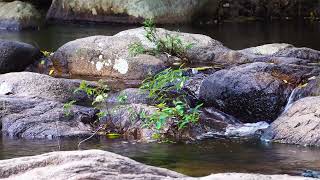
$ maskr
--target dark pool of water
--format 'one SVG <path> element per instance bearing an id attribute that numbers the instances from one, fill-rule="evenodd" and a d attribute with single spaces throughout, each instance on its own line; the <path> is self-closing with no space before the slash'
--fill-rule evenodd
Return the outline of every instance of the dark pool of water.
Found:
<path id="1" fill-rule="evenodd" d="M 320 50 L 320 38 L 319 34 L 320 30 L 320 22 L 273 21 L 275 22 L 257 22 L 235 23 L 225 23 L 221 25 L 203 26 L 167 26 L 166 28 L 173 30 L 179 30 L 182 32 L 198 33 L 207 35 L 222 42 L 227 46 L 233 49 L 240 49 L 270 43 L 275 43 L 280 42 L 293 44 L 299 47 L 308 47 Z M 5 39 L 16 40 L 30 43 L 39 47 L 44 50 L 54 51 L 59 47 L 69 41 L 79 38 L 95 35 L 112 35 L 120 31 L 136 27 L 137 26 L 119 25 L 100 25 L 84 24 L 80 25 L 70 24 L 65 24 L 61 25 L 50 25 L 42 27 L 39 31 L 31 31 L 31 30 L 19 32 L 0 31 L 0 38 Z"/>
<path id="2" fill-rule="evenodd" d="M 233 172 L 273 174 L 283 174 L 300 175 L 305 169 L 320 170 L 320 149 L 316 148 L 276 144 L 266 144 L 257 140 L 237 140 L 239 139 L 226 140 L 222 139 L 218 140 L 208 140 L 191 144 L 170 144 L 162 143 L 163 144 L 154 143 L 144 144 L 101 138 L 91 140 L 82 144 L 81 149 L 101 149 L 117 153 L 131 158 L 143 163 L 160 167 L 168 168 L 172 170 L 192 176 L 201 176 L 208 175 L 212 173 Z M 0 159 L 7 159 L 11 158 L 31 155 L 35 155 L 47 152 L 62 150 L 76 150 L 78 142 L 82 139 L 46 140 L 13 140 L 2 136 L 0 143 Z"/>

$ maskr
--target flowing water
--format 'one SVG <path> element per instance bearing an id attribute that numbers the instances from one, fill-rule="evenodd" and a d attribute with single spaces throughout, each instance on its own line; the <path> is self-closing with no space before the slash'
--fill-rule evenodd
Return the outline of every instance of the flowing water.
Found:
<path id="1" fill-rule="evenodd" d="M 244 172 L 270 174 L 285 174 L 300 175 L 304 169 L 320 170 L 320 148 L 275 144 L 267 144 L 257 140 L 221 139 L 216 139 L 206 140 L 190 144 L 168 144 L 164 143 L 160 144 L 156 143 L 142 144 L 102 138 L 96 139 L 86 142 L 82 145 L 82 149 L 101 149 L 111 151 L 134 159 L 140 162 L 152 165 L 171 169 L 192 176 L 204 176 L 212 173 L 231 172 Z M 319 42 L 320 22 L 301 22 L 283 21 L 279 22 L 264 23 L 260 22 L 236 23 L 227 23 L 218 26 L 216 25 L 203 27 L 181 26 L 171 26 L 166 28 L 173 30 L 179 30 L 183 32 L 188 32 L 208 35 L 222 42 L 227 46 L 233 49 L 241 49 L 268 43 L 272 43 L 281 42 L 293 44 L 300 47 L 304 46 L 320 50 Z M 14 32 L 0 31 L 0 38 L 5 39 L 23 41 L 39 47 L 43 50 L 53 51 L 65 43 L 75 39 L 95 35 L 112 35 L 120 31 L 135 27 L 136 26 L 112 25 L 69 25 L 50 25 L 42 28 L 38 31 L 32 31 Z M 0 160 L 5 159 L 33 155 L 60 150 L 76 150 L 78 142 L 82 139 L 40 140 L 26 140 L 12 139 L 5 137 L 0 137 Z"/>

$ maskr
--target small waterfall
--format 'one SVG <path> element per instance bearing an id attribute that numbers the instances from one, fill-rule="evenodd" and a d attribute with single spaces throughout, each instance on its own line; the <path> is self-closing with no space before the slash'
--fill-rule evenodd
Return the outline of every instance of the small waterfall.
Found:
<path id="1" fill-rule="evenodd" d="M 297 94 L 299 91 L 297 90 L 300 90 L 300 87 L 298 87 L 294 89 L 291 93 L 289 97 L 286 105 L 284 109 L 283 113 L 287 112 L 288 110 L 297 99 L 296 100 Z"/>

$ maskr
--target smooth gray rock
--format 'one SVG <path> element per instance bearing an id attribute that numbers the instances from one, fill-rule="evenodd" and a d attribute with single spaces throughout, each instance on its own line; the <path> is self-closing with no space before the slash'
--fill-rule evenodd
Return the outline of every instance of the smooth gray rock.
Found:
<path id="1" fill-rule="evenodd" d="M 95 115 L 97 113 L 95 109 L 79 106 L 73 106 L 70 110 L 70 115 L 67 115 L 66 111 L 63 107 L 64 104 L 58 102 L 45 100 L 38 98 L 19 97 L 7 96 L 0 96 L 0 121 L 2 124 L 2 133 L 9 136 L 30 139 L 36 138 L 36 139 L 73 136 L 80 136 L 91 135 L 93 129 L 90 124 L 94 122 L 96 118 Z"/>
<path id="2" fill-rule="evenodd" d="M 135 42 L 139 42 L 137 38 L 128 36 L 127 37 L 105 36 L 94 36 L 86 38 L 80 39 L 69 42 L 58 49 L 51 58 L 54 67 L 58 73 L 67 76 L 83 76 L 101 78 L 114 78 L 122 80 L 142 80 L 151 75 L 153 75 L 166 68 L 165 62 L 153 56 L 145 55 L 132 56 L 129 51 L 129 46 Z"/>
<path id="3" fill-rule="evenodd" d="M 87 104 L 91 101 L 84 92 L 74 93 L 74 92 L 79 86 L 82 80 L 61 79 L 52 77 L 47 75 L 34 73 L 30 72 L 20 72 L 18 73 L 9 73 L 0 75 L 0 95 L 9 95 L 29 97 L 38 97 L 49 100 L 64 102 L 68 102 L 74 100 L 78 101 L 78 104 Z M 90 84 L 94 85 L 94 83 L 87 82 L 90 86 Z"/>

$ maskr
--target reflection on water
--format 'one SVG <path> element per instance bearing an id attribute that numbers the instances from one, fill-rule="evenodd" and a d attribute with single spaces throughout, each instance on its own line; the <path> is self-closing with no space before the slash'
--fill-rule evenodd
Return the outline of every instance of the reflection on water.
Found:
<path id="1" fill-rule="evenodd" d="M 221 25 L 203 26 L 199 27 L 193 26 L 166 26 L 166 28 L 173 30 L 179 30 L 182 32 L 198 33 L 207 35 L 222 42 L 227 46 L 233 49 L 242 49 L 263 44 L 280 42 L 293 44 L 299 47 L 308 47 L 320 50 L 319 42 L 320 38 L 319 34 L 320 30 L 320 22 L 306 22 L 284 21 L 277 21 L 273 22 L 257 22 L 235 23 L 225 23 Z M 120 31 L 136 27 L 131 25 L 92 25 L 94 24 L 78 25 L 67 24 L 63 25 L 51 25 L 46 27 L 42 27 L 39 31 L 30 31 L 16 32 L 0 31 L 0 38 L 5 39 L 16 40 L 26 42 L 37 46 L 43 49 L 53 51 L 62 45 L 69 41 L 79 38 L 96 35 L 113 35 Z"/>
<path id="2" fill-rule="evenodd" d="M 285 174 L 300 175 L 304 169 L 320 170 L 320 149 L 287 145 L 273 144 L 265 144 L 259 141 L 253 140 L 209 140 L 192 144 L 160 144 L 156 143 L 142 144 L 117 140 L 110 140 L 103 138 L 97 138 L 83 144 L 81 149 L 101 149 L 117 153 L 134 159 L 140 162 L 169 169 L 193 176 L 201 176 L 208 175 L 212 173 L 231 172 L 242 172 L 270 174 Z M 82 139 L 65 139 L 60 141 L 56 140 L 40 140 L 35 141 L 29 140 L 15 140 L 2 137 L 0 145 L 0 159 L 5 159 L 30 155 L 34 155 L 53 151 L 62 150 L 73 150 L 77 149 L 77 144 Z"/>

